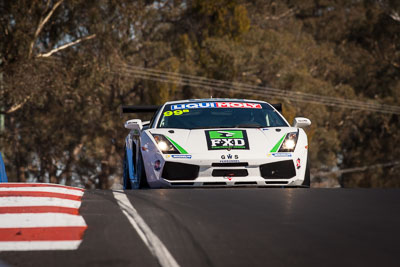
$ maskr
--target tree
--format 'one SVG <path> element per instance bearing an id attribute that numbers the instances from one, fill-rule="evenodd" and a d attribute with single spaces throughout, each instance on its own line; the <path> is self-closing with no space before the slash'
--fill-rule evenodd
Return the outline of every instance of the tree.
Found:
<path id="1" fill-rule="evenodd" d="M 211 0 L 201 1 L 111 1 L 50 0 L 46 1 L 4 1 L 0 3 L 0 71 L 3 75 L 0 97 L 1 112 L 5 117 L 5 129 L 0 134 L 0 142 L 9 170 L 9 178 L 23 181 L 30 179 L 102 188 L 107 188 L 120 178 L 125 131 L 119 109 L 122 104 L 160 104 L 168 100 L 204 97 L 230 97 L 259 99 L 284 103 L 284 114 L 290 122 L 296 116 L 308 116 L 314 123 L 308 131 L 313 171 L 344 169 L 364 170 L 362 166 L 378 166 L 363 172 L 342 172 L 341 181 L 344 186 L 399 186 L 396 174 L 396 165 L 386 165 L 380 163 L 396 161 L 400 153 L 394 144 L 400 141 L 398 116 L 349 110 L 306 102 L 297 102 L 265 92 L 236 91 L 241 88 L 237 83 L 243 83 L 260 88 L 277 88 L 291 92 L 296 92 L 399 105 L 400 101 L 399 78 L 399 19 L 400 7 L 397 1 L 382 0 L 378 1 L 300 1 L 296 0 L 278 1 Z M 200 76 L 225 81 L 226 89 L 209 87 L 205 89 L 192 82 L 179 83 L 179 79 L 172 75 L 164 80 L 146 74 L 149 69 Z"/>

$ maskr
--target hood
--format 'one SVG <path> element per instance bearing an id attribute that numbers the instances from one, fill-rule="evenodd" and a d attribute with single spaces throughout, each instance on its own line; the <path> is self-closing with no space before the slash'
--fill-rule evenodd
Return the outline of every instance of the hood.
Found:
<path id="1" fill-rule="evenodd" d="M 277 149 L 288 132 L 297 132 L 298 128 L 288 127 L 272 127 L 270 128 L 255 128 L 211 129 L 196 129 L 192 130 L 182 129 L 163 129 L 159 128 L 153 129 L 149 129 L 150 133 L 162 134 L 183 148 L 188 154 L 209 153 L 215 151 L 219 152 L 229 149 L 244 153 L 249 152 L 258 154 L 259 153 L 263 154 L 273 152 Z"/>

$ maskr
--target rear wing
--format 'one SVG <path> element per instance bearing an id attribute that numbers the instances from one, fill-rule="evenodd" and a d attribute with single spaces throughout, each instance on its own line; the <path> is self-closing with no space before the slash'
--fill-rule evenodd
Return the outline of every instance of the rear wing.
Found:
<path id="1" fill-rule="evenodd" d="M 157 111 L 160 106 L 156 105 L 139 106 L 137 105 L 130 105 L 128 106 L 122 106 L 122 113 L 153 113 Z"/>

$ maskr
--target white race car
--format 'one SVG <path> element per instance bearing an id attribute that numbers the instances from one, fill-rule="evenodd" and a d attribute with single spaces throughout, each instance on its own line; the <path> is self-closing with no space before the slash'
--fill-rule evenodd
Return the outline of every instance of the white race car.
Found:
<path id="1" fill-rule="evenodd" d="M 155 111 L 151 121 L 143 122 L 139 119 L 126 120 L 125 127 L 131 131 L 126 138 L 123 179 L 125 189 L 139 188 L 148 186 L 152 188 L 170 187 L 237 186 L 285 186 L 310 187 L 310 177 L 308 159 L 308 146 L 307 135 L 302 128 L 310 125 L 311 121 L 306 118 L 296 117 L 291 127 L 280 113 L 280 104 L 274 105 L 261 101 L 237 99 L 198 99 L 168 102 L 159 107 L 127 106 L 123 107 L 123 113 L 129 113 Z"/>

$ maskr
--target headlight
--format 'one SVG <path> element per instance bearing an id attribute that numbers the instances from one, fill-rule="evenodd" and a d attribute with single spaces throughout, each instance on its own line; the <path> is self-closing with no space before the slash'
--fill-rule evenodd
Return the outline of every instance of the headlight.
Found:
<path id="1" fill-rule="evenodd" d="M 283 143 L 278 152 L 293 152 L 295 149 L 297 142 L 298 136 L 298 132 L 293 132 L 287 134 Z"/>
<path id="2" fill-rule="evenodd" d="M 152 134 L 154 139 L 156 142 L 159 148 L 163 154 L 180 154 L 180 153 L 177 149 L 164 135 L 158 134 Z"/>

